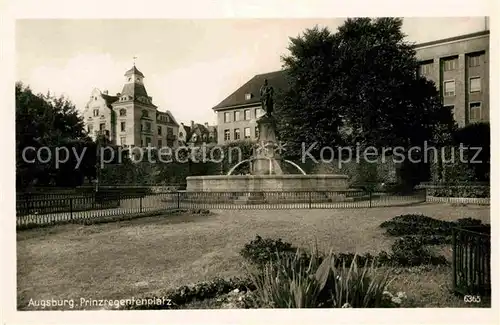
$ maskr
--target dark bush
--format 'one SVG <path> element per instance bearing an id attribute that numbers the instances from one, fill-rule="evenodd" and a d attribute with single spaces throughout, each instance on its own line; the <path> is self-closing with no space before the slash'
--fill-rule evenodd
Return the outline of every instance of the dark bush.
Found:
<path id="1" fill-rule="evenodd" d="M 427 188 L 427 195 L 431 196 L 440 197 L 450 197 L 473 198 L 490 198 L 490 186 L 483 186 L 453 185 L 449 186 L 432 186 Z"/>
<path id="2" fill-rule="evenodd" d="M 220 295 L 228 293 L 233 290 L 238 289 L 241 291 L 256 290 L 253 282 L 248 279 L 232 278 L 228 280 L 221 278 L 215 278 L 214 280 L 206 282 L 201 282 L 191 286 L 182 286 L 174 290 L 169 290 L 163 295 L 164 299 L 164 304 L 157 304 L 142 305 L 136 304 L 126 305 L 123 309 L 131 310 L 133 309 L 137 310 L 168 309 L 177 309 L 181 306 L 191 302 L 195 300 L 199 301 L 216 297 Z M 143 299 L 148 299 L 147 297 Z"/>
<path id="3" fill-rule="evenodd" d="M 481 221 L 477 219 L 467 218 L 459 219 L 455 222 L 444 221 L 431 218 L 423 215 L 408 214 L 394 217 L 393 219 L 384 222 L 379 226 L 386 229 L 386 233 L 391 236 L 412 236 L 417 235 L 429 237 L 426 241 L 440 243 L 447 240 L 443 239 L 452 235 L 452 230 L 454 227 L 467 226 L 481 225 Z"/>
<path id="4" fill-rule="evenodd" d="M 286 253 L 290 253 L 294 254 L 297 252 L 297 248 L 293 247 L 290 243 L 284 242 L 280 239 L 276 240 L 268 238 L 264 240 L 261 236 L 257 235 L 256 238 L 249 243 L 245 244 L 244 248 L 240 251 L 240 255 L 247 260 L 252 263 L 258 265 L 263 265 L 269 262 L 277 259 L 280 254 Z"/>
<path id="5" fill-rule="evenodd" d="M 448 264 L 444 256 L 437 256 L 430 251 L 425 245 L 425 242 L 421 236 L 406 236 L 395 241 L 392 246 L 391 262 L 395 265 L 408 267 L 428 264 L 433 265 L 437 265 Z"/>

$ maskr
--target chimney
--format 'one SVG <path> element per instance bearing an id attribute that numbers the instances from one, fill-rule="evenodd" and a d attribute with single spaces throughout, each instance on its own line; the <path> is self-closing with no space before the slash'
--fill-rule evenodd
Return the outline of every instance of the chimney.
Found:
<path id="1" fill-rule="evenodd" d="M 104 90 L 103 93 L 103 94 L 108 95 L 108 90 Z"/>
<path id="2" fill-rule="evenodd" d="M 191 120 L 191 129 L 194 129 L 194 122 L 195 121 Z"/>

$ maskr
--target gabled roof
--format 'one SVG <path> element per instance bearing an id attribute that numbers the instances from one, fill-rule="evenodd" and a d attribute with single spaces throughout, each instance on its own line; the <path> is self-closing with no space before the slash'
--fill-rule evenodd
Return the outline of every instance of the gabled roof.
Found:
<path id="1" fill-rule="evenodd" d="M 255 104 L 260 102 L 260 88 L 263 84 L 265 79 L 268 79 L 269 85 L 273 87 L 275 91 L 279 89 L 286 89 L 288 86 L 285 76 L 285 71 L 283 70 L 256 75 L 221 102 L 212 109 L 218 111 L 219 110 L 235 106 Z M 251 94 L 252 96 L 250 99 L 246 100 L 246 94 Z"/>
<path id="2" fill-rule="evenodd" d="M 135 64 L 133 67 L 126 72 L 124 76 L 128 76 L 134 74 L 138 75 L 144 78 L 144 76 L 135 66 Z"/>
<path id="3" fill-rule="evenodd" d="M 174 125 L 179 126 L 171 112 L 168 110 L 165 112 L 161 111 L 157 111 L 157 114 L 160 115 L 164 115 L 169 116 L 169 123 Z"/>

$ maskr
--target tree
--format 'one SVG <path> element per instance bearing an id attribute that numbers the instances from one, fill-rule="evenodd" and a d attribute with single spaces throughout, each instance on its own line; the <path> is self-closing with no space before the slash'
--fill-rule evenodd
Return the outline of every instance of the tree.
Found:
<path id="1" fill-rule="evenodd" d="M 82 148 L 86 146 L 92 147 L 93 143 L 85 134 L 83 120 L 79 115 L 74 105 L 65 97 L 57 97 L 50 95 L 34 94 L 28 86 L 24 86 L 20 81 L 15 84 L 16 108 L 16 183 L 19 188 L 24 188 L 31 185 L 35 182 L 45 185 L 53 183 L 60 185 L 74 185 L 79 183 L 88 170 L 86 165 L 80 165 L 80 170 L 75 170 L 76 161 L 71 153 L 68 162 L 56 168 L 54 157 L 46 163 L 40 162 L 34 150 L 24 151 L 27 147 L 32 147 L 36 150 L 47 146 L 53 155 L 56 148 L 67 147 L 70 151 L 74 147 Z M 46 150 L 40 157 L 44 160 L 50 155 Z M 89 156 L 88 151 L 85 157 Z"/>
<path id="2" fill-rule="evenodd" d="M 417 74 L 418 65 L 412 45 L 404 41 L 405 35 L 401 32 L 402 20 L 394 18 L 357 18 L 348 20 L 333 34 L 326 28 L 315 28 L 306 30 L 303 35 L 290 39 L 289 54 L 282 57 L 289 86 L 277 99 L 276 114 L 278 118 L 280 135 L 287 143 L 291 153 L 296 155 L 302 150 L 301 143 L 311 144 L 317 142 L 316 149 L 326 146 L 374 146 L 378 148 L 401 146 L 405 148 L 423 145 L 424 140 L 432 144 L 445 141 L 437 135 L 443 132 L 449 134 L 454 124 L 450 109 L 441 104 L 435 85 Z"/>

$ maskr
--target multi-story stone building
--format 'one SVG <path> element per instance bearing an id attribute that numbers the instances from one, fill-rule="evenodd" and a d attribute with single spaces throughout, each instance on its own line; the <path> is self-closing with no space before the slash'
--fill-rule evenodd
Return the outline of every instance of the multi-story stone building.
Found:
<path id="1" fill-rule="evenodd" d="M 461 126 L 476 122 L 489 120 L 489 30 L 481 32 L 428 42 L 415 45 L 416 55 L 420 63 L 419 73 L 434 81 L 441 95 L 444 104 L 452 109 L 456 121 Z M 217 113 L 217 123 L 218 143 L 221 144 L 246 139 L 255 140 L 258 135 L 256 119 L 264 113 L 261 108 L 259 90 L 266 78 L 275 89 L 284 89 L 287 85 L 282 70 L 255 76 L 212 109 Z"/>
<path id="2" fill-rule="evenodd" d="M 287 86 L 282 70 L 269 73 L 261 74 L 255 76 L 229 96 L 213 108 L 217 115 L 217 143 L 222 144 L 246 139 L 251 140 L 257 139 L 258 135 L 256 120 L 265 113 L 261 107 L 259 88 L 263 85 L 265 79 L 267 79 L 270 85 L 274 88 L 275 92 Z"/>
<path id="3" fill-rule="evenodd" d="M 162 112 L 153 104 L 152 97 L 148 95 L 143 82 L 144 75 L 134 66 L 125 73 L 125 83 L 121 92 L 113 96 L 109 95 L 107 90 L 102 92 L 98 89 L 94 89 L 86 106 L 83 114 L 88 133 L 94 140 L 99 132 L 105 134 L 111 143 L 126 147 L 133 146 L 147 147 L 176 146 L 179 126 L 172 114 L 168 111 Z"/>
<path id="4" fill-rule="evenodd" d="M 419 73 L 433 81 L 440 93 L 444 105 L 450 107 L 459 126 L 464 126 L 471 123 L 489 120 L 489 30 L 479 32 L 415 45 L 416 55 L 420 63 Z"/>

